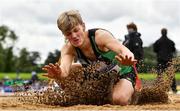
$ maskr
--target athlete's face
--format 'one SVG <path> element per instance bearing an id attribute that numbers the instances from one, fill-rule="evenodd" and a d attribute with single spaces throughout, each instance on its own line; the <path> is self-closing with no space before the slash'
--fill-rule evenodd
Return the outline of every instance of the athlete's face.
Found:
<path id="1" fill-rule="evenodd" d="M 85 27 L 82 25 L 78 25 L 76 26 L 69 31 L 68 31 L 65 33 L 64 34 L 66 38 L 66 40 L 67 38 L 69 42 L 75 47 L 79 47 L 83 44 L 84 40 L 85 36 L 84 38 L 85 34 Z"/>

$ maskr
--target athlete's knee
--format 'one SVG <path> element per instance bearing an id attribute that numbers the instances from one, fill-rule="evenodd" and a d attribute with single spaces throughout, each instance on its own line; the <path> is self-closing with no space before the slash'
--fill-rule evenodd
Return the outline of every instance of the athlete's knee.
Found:
<path id="1" fill-rule="evenodd" d="M 123 105 L 121 106 L 128 105 L 129 104 L 129 100 L 130 98 L 125 94 L 113 94 L 112 97 L 112 103 L 116 105 Z"/>

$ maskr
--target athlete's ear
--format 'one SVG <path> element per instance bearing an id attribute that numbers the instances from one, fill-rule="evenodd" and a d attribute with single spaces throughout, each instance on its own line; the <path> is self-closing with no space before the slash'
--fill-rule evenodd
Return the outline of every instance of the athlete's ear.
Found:
<path id="1" fill-rule="evenodd" d="M 85 27 L 86 29 L 85 24 L 85 23 L 82 24 L 83 28 L 83 31 L 85 31 Z"/>

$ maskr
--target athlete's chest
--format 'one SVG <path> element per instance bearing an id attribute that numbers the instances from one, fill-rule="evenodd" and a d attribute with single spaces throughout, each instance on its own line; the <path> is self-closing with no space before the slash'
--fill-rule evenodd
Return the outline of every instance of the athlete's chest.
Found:
<path id="1" fill-rule="evenodd" d="M 86 58 L 93 61 L 97 59 L 97 58 L 92 48 L 90 47 L 88 48 L 87 49 L 82 51 L 82 52 Z"/>

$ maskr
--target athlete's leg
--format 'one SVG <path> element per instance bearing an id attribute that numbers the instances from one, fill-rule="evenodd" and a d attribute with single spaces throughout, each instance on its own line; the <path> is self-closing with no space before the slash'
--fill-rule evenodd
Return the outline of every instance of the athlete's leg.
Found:
<path id="1" fill-rule="evenodd" d="M 134 92 L 134 88 L 132 84 L 129 80 L 125 79 L 120 79 L 114 87 L 112 91 L 112 103 L 118 105 L 128 105 L 130 102 L 132 96 Z"/>

